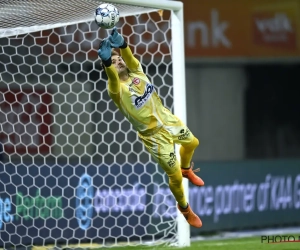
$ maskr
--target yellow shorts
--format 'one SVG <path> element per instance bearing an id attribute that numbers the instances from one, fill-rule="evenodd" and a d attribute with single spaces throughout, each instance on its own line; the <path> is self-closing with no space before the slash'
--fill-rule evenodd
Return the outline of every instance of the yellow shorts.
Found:
<path id="1" fill-rule="evenodd" d="M 177 161 L 175 152 L 174 148 L 174 144 L 188 144 L 192 142 L 194 138 L 194 136 L 184 123 L 177 117 L 177 122 L 173 125 L 169 124 L 166 126 L 162 127 L 159 131 L 152 135 L 145 136 L 138 133 L 139 136 L 143 142 L 146 148 L 150 153 L 154 159 L 164 170 L 168 174 L 172 174 L 177 171 L 180 166 L 178 161 Z"/>

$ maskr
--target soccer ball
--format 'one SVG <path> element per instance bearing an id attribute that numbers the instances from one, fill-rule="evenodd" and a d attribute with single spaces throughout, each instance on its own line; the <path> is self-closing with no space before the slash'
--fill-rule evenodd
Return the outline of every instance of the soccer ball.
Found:
<path id="1" fill-rule="evenodd" d="M 118 10 L 114 5 L 110 4 L 101 4 L 96 8 L 94 16 L 96 24 L 100 27 L 105 29 L 109 29 L 114 27 L 117 24 L 119 20 L 119 12 Z"/>

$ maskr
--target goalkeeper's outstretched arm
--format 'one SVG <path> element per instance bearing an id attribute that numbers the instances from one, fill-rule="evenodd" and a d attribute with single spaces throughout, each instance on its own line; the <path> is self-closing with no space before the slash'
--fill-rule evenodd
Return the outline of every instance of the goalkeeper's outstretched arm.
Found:
<path id="1" fill-rule="evenodd" d="M 121 55 L 127 66 L 130 70 L 134 70 L 138 68 L 139 65 L 139 61 L 134 57 L 130 48 L 125 41 L 126 45 L 126 47 L 120 49 Z"/>
<path id="2" fill-rule="evenodd" d="M 115 94 L 119 93 L 120 89 L 120 82 L 117 70 L 116 69 L 113 65 L 112 63 L 111 52 L 111 46 L 109 41 L 105 39 L 100 43 L 100 47 L 98 51 L 98 54 L 101 59 L 103 64 L 104 64 L 106 73 L 108 77 L 108 89 L 111 93 Z"/>
<path id="3" fill-rule="evenodd" d="M 108 67 L 105 67 L 105 71 L 107 75 L 108 79 L 108 89 L 111 93 L 115 94 L 119 93 L 120 89 L 120 83 L 117 71 L 113 65 L 112 64 Z"/>
<path id="4" fill-rule="evenodd" d="M 127 66 L 130 70 L 136 70 L 138 67 L 140 63 L 139 62 L 134 56 L 130 48 L 125 40 L 122 35 L 119 34 L 116 28 L 117 27 L 114 27 L 112 32 L 110 36 L 109 35 L 109 40 L 111 43 L 112 47 L 119 48 L 120 48 L 121 55 Z"/>

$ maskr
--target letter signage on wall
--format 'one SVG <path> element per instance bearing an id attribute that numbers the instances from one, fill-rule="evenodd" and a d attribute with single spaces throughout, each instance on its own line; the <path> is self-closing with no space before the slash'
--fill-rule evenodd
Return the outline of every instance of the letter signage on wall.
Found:
<path id="1" fill-rule="evenodd" d="M 300 7 L 297 0 L 273 1 L 264 0 L 258 1 L 249 0 L 228 2 L 221 0 L 199 1 L 189 0 L 184 1 L 185 38 L 186 58 L 225 57 L 236 58 L 245 57 L 249 58 L 274 57 L 300 57 L 300 46 L 298 38 Z"/>

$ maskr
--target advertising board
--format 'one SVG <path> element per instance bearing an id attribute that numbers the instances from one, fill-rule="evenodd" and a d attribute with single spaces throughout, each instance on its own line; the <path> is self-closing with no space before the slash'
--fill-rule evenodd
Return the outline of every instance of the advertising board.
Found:
<path id="1" fill-rule="evenodd" d="M 167 185 L 167 180 L 156 174 L 153 165 L 146 166 L 139 164 L 132 166 L 127 164 L 123 166 L 116 165 L 108 166 L 103 164 L 83 166 L 33 165 L 28 166 L 24 165 L 0 164 L 0 246 L 6 248 L 11 244 L 20 245 L 61 243 L 77 241 L 85 242 L 106 240 L 149 236 L 149 233 L 158 235 L 176 218 L 177 214 L 174 199 Z M 204 232 L 290 225 L 300 224 L 300 162 L 291 160 L 261 161 L 217 163 L 195 163 L 201 167 L 201 175 L 207 184 L 203 187 L 190 186 L 189 195 L 189 202 L 193 209 L 201 218 L 203 222 L 203 227 L 199 229 L 191 228 L 191 235 L 198 235 Z M 153 226 L 149 229 L 150 225 L 160 224 L 160 228 Z"/>

